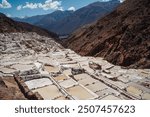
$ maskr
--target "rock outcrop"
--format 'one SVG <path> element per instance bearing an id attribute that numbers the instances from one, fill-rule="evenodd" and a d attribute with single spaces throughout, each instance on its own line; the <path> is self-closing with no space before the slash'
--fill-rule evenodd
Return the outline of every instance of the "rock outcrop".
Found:
<path id="1" fill-rule="evenodd" d="M 1 77 L 0 75 L 0 99 L 3 100 L 1 99 L 6 100 L 6 99 L 9 100 L 25 100 L 26 99 L 24 95 L 21 91 L 19 87 L 15 81 L 14 78 L 9 76 L 10 77 Z"/>
<path id="2" fill-rule="evenodd" d="M 65 46 L 73 50 L 81 55 L 93 56 L 97 56 L 105 58 L 105 59 L 114 64 L 119 65 L 126 67 L 133 68 L 150 68 L 150 1 L 148 0 L 127 0 L 121 4 L 118 8 L 111 13 L 101 19 L 95 23 L 91 24 L 92 25 L 85 26 L 79 29 L 71 35 L 69 39 L 65 42 Z"/>

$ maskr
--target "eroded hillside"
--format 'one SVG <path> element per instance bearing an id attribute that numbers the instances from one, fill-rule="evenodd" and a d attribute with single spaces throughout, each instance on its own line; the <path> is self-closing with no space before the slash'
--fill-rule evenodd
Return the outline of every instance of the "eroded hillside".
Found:
<path id="1" fill-rule="evenodd" d="M 87 26 L 85 26 L 73 33 L 64 45 L 68 48 L 72 49 L 73 50 L 81 55 L 93 56 L 97 56 L 105 58 L 105 59 L 114 64 L 119 65 L 130 68 L 150 68 L 150 1 L 148 0 L 127 0 L 115 10 L 95 23 Z"/>

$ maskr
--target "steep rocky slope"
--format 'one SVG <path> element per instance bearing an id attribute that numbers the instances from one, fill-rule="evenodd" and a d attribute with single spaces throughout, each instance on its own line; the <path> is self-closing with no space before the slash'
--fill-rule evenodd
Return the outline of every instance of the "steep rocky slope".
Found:
<path id="1" fill-rule="evenodd" d="M 65 44 L 67 47 L 72 49 L 78 53 L 82 55 L 94 56 L 98 56 L 103 57 L 107 60 L 115 64 L 127 67 L 136 68 L 150 68 L 150 8 L 150 1 L 148 0 L 126 0 L 125 2 L 114 11 L 108 15 L 104 17 L 95 23 L 81 28 L 72 34 Z"/>
<path id="2" fill-rule="evenodd" d="M 41 35 L 53 37 L 57 37 L 58 36 L 54 33 L 48 31 L 44 29 L 40 28 L 36 26 L 31 25 L 27 23 L 19 22 L 13 20 L 5 16 L 4 14 L 0 13 L 0 33 L 9 32 L 35 32 Z"/>

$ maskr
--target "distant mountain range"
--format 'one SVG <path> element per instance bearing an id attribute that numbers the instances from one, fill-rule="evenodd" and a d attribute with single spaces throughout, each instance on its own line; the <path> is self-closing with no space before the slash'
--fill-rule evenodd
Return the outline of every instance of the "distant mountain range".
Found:
<path id="1" fill-rule="evenodd" d="M 20 18 L 16 18 L 18 17 L 12 18 L 17 21 L 24 22 L 39 26 L 44 27 L 44 28 L 48 25 L 55 24 L 55 22 L 59 21 L 66 17 L 71 15 L 73 12 L 74 11 L 63 11 L 57 10 L 59 11 L 54 11 L 53 13 L 44 15 L 39 15 L 30 17 Z"/>
<path id="2" fill-rule="evenodd" d="M 77 29 L 82 26 L 86 24 L 92 23 L 93 22 L 100 18 L 109 13 L 117 7 L 120 3 L 120 1 L 118 0 L 111 0 L 113 1 L 105 2 L 96 2 L 82 8 L 76 11 L 56 11 L 50 14 L 44 15 L 40 15 L 26 18 L 20 19 L 22 18 L 12 18 L 17 21 L 26 22 L 34 25 L 39 26 L 48 30 L 56 33 L 59 35 L 66 35 L 70 34 Z"/>
<path id="3" fill-rule="evenodd" d="M 131 68 L 150 68 L 150 1 L 148 0 L 127 0 L 122 4 L 115 10 L 111 13 L 92 24 L 81 28 L 74 32 L 66 42 L 64 45 L 68 48 L 72 49 L 73 50 L 82 55 L 94 56 L 98 56 L 102 57 L 111 62 L 115 64 Z"/>
<path id="4" fill-rule="evenodd" d="M 21 22 L 15 21 L 7 17 L 4 14 L 0 13 L 0 33 L 4 33 L 9 32 L 7 33 L 12 32 L 35 32 L 40 35 L 47 36 L 55 38 L 57 38 L 57 35 L 54 33 L 48 31 L 44 29 L 40 28 L 36 26 L 34 26 L 30 24 Z"/>

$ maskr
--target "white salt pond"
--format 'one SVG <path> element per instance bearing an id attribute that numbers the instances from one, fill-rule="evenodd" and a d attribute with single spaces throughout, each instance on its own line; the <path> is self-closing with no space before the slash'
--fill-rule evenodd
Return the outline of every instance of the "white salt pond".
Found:
<path id="1" fill-rule="evenodd" d="M 46 78 L 42 78 L 40 79 L 36 79 L 24 82 L 26 83 L 26 84 L 29 88 L 30 89 L 34 89 L 42 87 L 53 84 L 50 80 L 51 79 Z"/>

